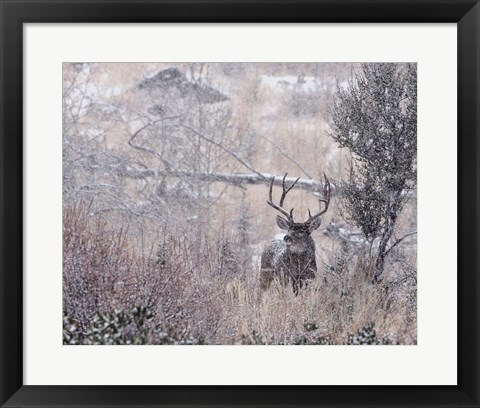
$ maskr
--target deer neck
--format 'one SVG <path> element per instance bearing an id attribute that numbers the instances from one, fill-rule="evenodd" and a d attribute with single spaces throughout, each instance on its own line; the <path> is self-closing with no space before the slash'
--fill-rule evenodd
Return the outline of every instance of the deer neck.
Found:
<path id="1" fill-rule="evenodd" d="M 300 243 L 294 243 L 290 245 L 285 244 L 285 253 L 290 257 L 304 257 L 310 254 L 315 253 L 315 244 L 311 236 L 306 242 Z"/>

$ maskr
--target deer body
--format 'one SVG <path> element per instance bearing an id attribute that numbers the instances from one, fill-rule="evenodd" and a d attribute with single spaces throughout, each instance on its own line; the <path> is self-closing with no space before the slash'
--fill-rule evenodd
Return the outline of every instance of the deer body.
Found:
<path id="1" fill-rule="evenodd" d="M 276 240 L 272 242 L 267 246 L 262 254 L 261 261 L 261 270 L 260 279 L 261 287 L 264 291 L 268 288 L 274 278 L 278 278 L 282 284 L 286 285 L 291 282 L 294 293 L 297 294 L 299 289 L 309 281 L 314 279 L 317 269 L 315 257 L 315 243 L 310 234 L 319 227 L 321 223 L 320 215 L 327 211 L 330 197 L 330 184 L 325 176 L 324 194 L 324 198 L 319 201 L 325 203 L 325 209 L 314 216 L 309 213 L 309 219 L 304 223 L 297 223 L 293 221 L 293 208 L 289 213 L 283 209 L 283 202 L 287 194 L 295 185 L 296 181 L 287 189 L 285 185 L 286 174 L 283 179 L 283 192 L 279 207 L 273 204 L 272 198 L 273 178 L 271 183 L 268 204 L 282 213 L 286 218 L 279 216 L 276 217 L 277 225 L 282 229 L 288 231 L 282 240 Z"/>

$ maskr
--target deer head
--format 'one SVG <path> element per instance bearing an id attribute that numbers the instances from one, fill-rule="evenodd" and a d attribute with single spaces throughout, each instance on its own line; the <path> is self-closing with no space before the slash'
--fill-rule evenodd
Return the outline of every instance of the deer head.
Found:
<path id="1" fill-rule="evenodd" d="M 291 250 L 300 251 L 307 243 L 311 233 L 317 229 L 321 224 L 321 216 L 328 210 L 331 194 L 331 189 L 329 179 L 324 175 L 325 182 L 323 188 L 323 197 L 318 201 L 324 204 L 324 208 L 314 215 L 308 209 L 309 217 L 306 222 L 295 222 L 293 216 L 294 207 L 289 212 L 283 207 L 285 199 L 289 191 L 293 188 L 300 178 L 298 178 L 287 189 L 285 180 L 288 173 L 286 173 L 282 181 L 283 190 L 279 205 L 274 204 L 272 196 L 274 178 L 272 178 L 270 185 L 268 204 L 279 212 L 284 216 L 277 215 L 276 220 L 279 227 L 287 232 L 284 238 L 285 243 L 289 246 Z"/>

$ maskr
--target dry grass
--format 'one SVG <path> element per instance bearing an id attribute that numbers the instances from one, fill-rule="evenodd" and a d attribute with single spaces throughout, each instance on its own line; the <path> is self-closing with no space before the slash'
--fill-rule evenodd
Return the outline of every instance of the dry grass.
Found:
<path id="1" fill-rule="evenodd" d="M 210 233 L 201 243 L 170 235 L 162 237 L 161 253 L 157 254 L 156 248 L 136 248 L 129 238 L 128 228 L 112 229 L 107 220 L 90 216 L 86 206 L 66 207 L 64 213 L 64 312 L 78 321 L 80 327 L 87 327 L 96 312 L 107 312 L 113 310 L 128 310 L 133 306 L 147 307 L 154 315 L 154 324 L 171 327 L 180 339 L 191 336 L 203 338 L 207 344 L 263 343 L 268 344 L 296 344 L 302 336 L 312 343 L 321 336 L 333 344 L 344 344 L 349 335 L 373 322 L 378 333 L 399 344 L 416 344 L 416 333 L 415 286 L 409 279 L 408 262 L 397 262 L 390 266 L 383 284 L 371 284 L 370 265 L 358 256 L 352 259 L 351 266 L 336 275 L 319 270 L 316 281 L 295 296 L 290 287 L 284 287 L 276 282 L 263 294 L 259 288 L 259 268 L 249 262 L 247 252 L 231 251 L 238 244 L 236 237 Z M 315 324 L 317 329 L 309 331 L 305 329 L 305 324 Z M 390 276 L 405 276 L 405 281 L 395 280 Z"/>

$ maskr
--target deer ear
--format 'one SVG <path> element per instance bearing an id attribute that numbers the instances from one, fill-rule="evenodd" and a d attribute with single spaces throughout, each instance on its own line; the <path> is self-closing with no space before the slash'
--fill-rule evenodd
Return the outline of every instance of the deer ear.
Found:
<path id="1" fill-rule="evenodd" d="M 315 230 L 320 226 L 322 221 L 320 217 L 317 217 L 310 223 L 309 228 L 309 232 L 313 232 Z"/>
<path id="2" fill-rule="evenodd" d="M 280 228 L 284 230 L 288 230 L 289 228 L 289 224 L 287 220 L 286 220 L 282 217 L 278 215 L 276 217 L 277 224 Z"/>

